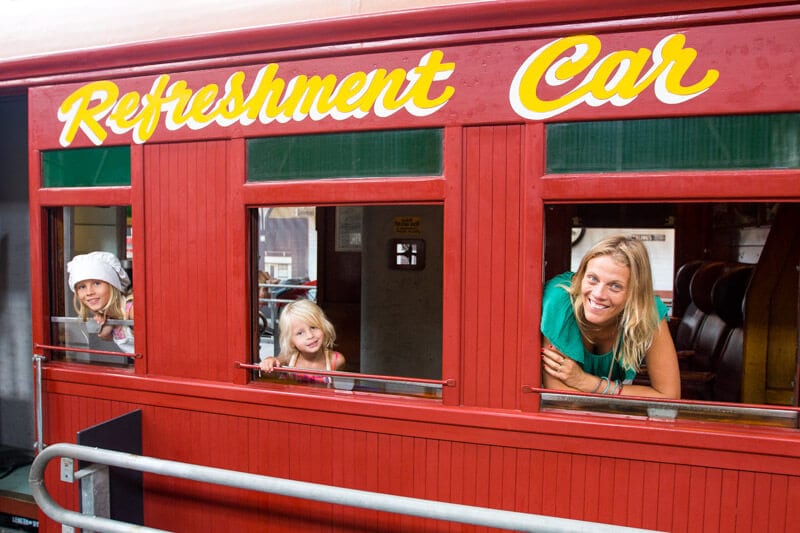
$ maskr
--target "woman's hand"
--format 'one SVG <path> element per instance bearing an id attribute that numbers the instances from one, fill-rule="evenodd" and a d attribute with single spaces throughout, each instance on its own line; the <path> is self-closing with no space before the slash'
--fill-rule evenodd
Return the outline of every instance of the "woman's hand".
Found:
<path id="1" fill-rule="evenodd" d="M 552 379 L 544 381 L 547 388 L 553 388 L 553 380 L 557 380 L 556 384 L 557 386 L 559 381 L 562 386 L 556 388 L 567 388 L 584 392 L 591 391 L 596 384 L 597 380 L 587 373 L 572 359 L 564 355 L 544 339 L 541 352 L 544 372 Z"/>
<path id="2" fill-rule="evenodd" d="M 281 366 L 280 362 L 277 358 L 273 357 L 267 357 L 259 363 L 260 370 L 270 373 L 274 370 L 273 369 Z"/>

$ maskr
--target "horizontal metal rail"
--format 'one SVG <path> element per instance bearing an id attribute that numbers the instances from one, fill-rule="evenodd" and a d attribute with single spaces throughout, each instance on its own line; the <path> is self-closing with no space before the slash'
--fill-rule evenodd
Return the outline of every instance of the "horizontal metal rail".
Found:
<path id="1" fill-rule="evenodd" d="M 121 357 L 128 357 L 138 359 L 142 358 L 142 353 L 130 353 L 101 350 L 67 346 L 55 345 L 46 345 L 35 343 L 33 349 L 40 350 L 66 351 L 73 352 L 106 355 Z"/>
<path id="2" fill-rule="evenodd" d="M 389 381 L 420 385 L 425 385 L 434 387 L 451 386 L 455 386 L 455 379 L 438 380 L 425 378 L 418 378 L 356 373 L 354 372 L 331 371 L 301 368 L 287 367 L 282 366 L 273 368 L 273 372 L 280 372 L 327 376 L 351 379 L 358 379 L 380 381 Z M 237 368 L 241 368 L 259 371 L 261 370 L 259 365 L 245 363 L 237 361 L 233 364 Z"/>
<path id="3" fill-rule="evenodd" d="M 52 316 L 50 318 L 51 323 L 81 324 L 89 323 L 89 320 L 78 317 Z M 104 323 L 113 326 L 133 326 L 135 322 L 131 319 L 117 319 L 107 318 Z"/>
<path id="4" fill-rule="evenodd" d="M 546 533 L 587 532 L 641 532 L 646 530 L 560 518 L 478 507 L 392 495 L 278 478 L 197 465 L 66 443 L 58 443 L 48 447 L 39 454 L 32 464 L 29 479 L 32 496 L 43 512 L 52 519 L 62 524 L 92 530 L 112 532 L 154 532 L 163 531 L 105 518 L 87 515 L 65 509 L 55 502 L 44 486 L 44 472 L 49 461 L 57 457 L 68 457 L 83 461 L 201 482 L 334 504 L 439 520 L 517 531 Z"/>

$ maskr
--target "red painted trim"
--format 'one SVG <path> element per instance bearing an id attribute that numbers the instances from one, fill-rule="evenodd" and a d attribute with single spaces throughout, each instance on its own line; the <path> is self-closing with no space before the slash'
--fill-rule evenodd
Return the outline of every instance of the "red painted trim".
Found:
<path id="1" fill-rule="evenodd" d="M 259 183 L 247 183 L 242 189 L 242 199 L 245 205 L 312 205 L 357 204 L 372 202 L 432 202 L 444 200 L 446 187 L 444 179 L 437 177 L 428 178 L 379 178 L 324 180 Z"/>
<path id="2" fill-rule="evenodd" d="M 699 171 L 664 173 L 641 172 L 571 175 L 546 175 L 541 180 L 542 199 L 546 201 L 573 202 L 581 201 L 602 202 L 615 202 L 626 200 L 641 202 L 656 201 L 701 200 L 726 201 L 731 200 L 770 201 L 800 199 L 800 170 Z"/>
<path id="3" fill-rule="evenodd" d="M 131 187 L 89 187 L 36 189 L 35 197 L 40 206 L 70 206 L 131 205 Z"/>
<path id="4" fill-rule="evenodd" d="M 231 140 L 228 144 L 227 186 L 228 198 L 227 204 L 228 216 L 228 246 L 226 251 L 228 278 L 225 285 L 229 288 L 227 310 L 227 330 L 230 334 L 230 349 L 227 353 L 230 371 L 229 381 L 238 384 L 246 384 L 249 380 L 248 375 L 233 370 L 233 365 L 236 360 L 252 361 L 250 328 L 241 325 L 251 323 L 250 312 L 251 298 L 254 294 L 252 289 L 250 271 L 253 255 L 250 245 L 248 226 L 250 218 L 245 214 L 243 185 L 246 181 L 246 141 L 240 138 Z M 242 258 L 252 258 L 243 262 Z"/>
<path id="5" fill-rule="evenodd" d="M 31 150 L 28 159 L 29 189 L 30 207 L 29 205 L 30 231 L 31 276 L 31 299 L 32 317 L 39 317 L 50 316 L 44 311 L 48 309 L 49 293 L 49 282 L 46 249 L 42 244 L 47 242 L 47 223 L 43 212 L 37 202 L 39 187 L 41 183 L 41 168 L 40 151 Z M 49 341 L 49 332 L 48 325 L 45 320 L 32 320 L 33 343 L 45 343 Z"/>
<path id="6" fill-rule="evenodd" d="M 761 18 L 785 16 L 796 12 L 794 2 L 781 2 L 734 0 L 669 0 L 655 4 L 620 0 L 598 3 L 588 0 L 564 0 L 558 3 L 547 0 L 507 0 L 425 8 L 407 11 L 365 15 L 212 33 L 199 36 L 171 38 L 133 44 L 52 54 L 0 62 L 0 87 L 52 83 L 61 76 L 71 76 L 73 80 L 80 79 L 80 73 L 123 68 L 129 73 L 142 72 L 145 65 L 193 61 L 207 65 L 217 57 L 229 61 L 230 56 L 269 52 L 274 61 L 276 52 L 330 46 L 342 43 L 362 43 L 383 40 L 400 40 L 417 41 L 425 36 L 480 31 L 487 28 L 508 30 L 528 25 L 538 27 L 560 24 L 584 24 L 588 21 L 611 28 L 635 23 L 636 19 L 625 22 L 612 20 L 635 17 L 659 17 L 662 24 L 685 24 L 693 20 L 709 23 L 718 15 L 728 18 Z M 650 27 L 659 22 L 648 21 Z M 707 12 L 722 10 L 720 14 Z M 574 27 L 573 32 L 584 31 Z"/>
<path id="7" fill-rule="evenodd" d="M 144 162 L 144 147 L 140 145 L 131 145 L 130 149 L 131 171 L 131 184 L 128 202 L 131 207 L 132 229 L 133 264 L 132 269 L 135 294 L 134 308 L 135 340 L 135 350 L 145 356 L 134 361 L 135 371 L 140 374 L 146 374 L 148 365 L 147 356 L 147 323 L 145 310 L 147 309 L 147 282 L 146 261 L 147 247 L 145 241 L 146 213 L 144 205 L 145 189 Z"/>
<path id="8" fill-rule="evenodd" d="M 529 148 L 523 153 L 523 203 L 521 216 L 522 234 L 520 252 L 521 278 L 521 287 L 526 287 L 528 291 L 527 298 L 521 301 L 519 313 L 521 323 L 530 324 L 539 324 L 541 309 L 541 296 L 543 288 L 543 267 L 540 261 L 531 261 L 530 258 L 541 256 L 544 245 L 544 238 L 542 227 L 544 216 L 543 205 L 540 199 L 541 182 L 540 178 L 544 171 L 545 159 L 545 126 L 541 123 L 527 125 L 524 132 L 524 145 Z M 529 357 L 519 357 L 521 384 L 542 383 L 540 359 L 537 355 L 540 347 L 540 334 L 537 328 L 526 328 L 521 332 L 520 345 Z M 540 396 L 536 394 L 524 394 L 521 386 L 519 392 L 522 397 L 520 401 L 521 408 L 526 411 L 539 411 Z"/>
<path id="9" fill-rule="evenodd" d="M 444 129 L 443 152 L 444 195 L 446 199 L 443 210 L 443 269 L 442 302 L 443 309 L 442 352 L 442 377 L 456 376 L 460 379 L 463 375 L 461 368 L 463 357 L 462 334 L 464 323 L 461 311 L 463 304 L 462 290 L 463 278 L 464 250 L 461 239 L 463 232 L 463 190 L 462 186 L 463 156 L 463 135 L 461 127 L 452 127 Z M 460 405 L 463 392 L 463 384 L 455 388 L 443 388 L 442 393 L 442 401 L 444 405 Z"/>

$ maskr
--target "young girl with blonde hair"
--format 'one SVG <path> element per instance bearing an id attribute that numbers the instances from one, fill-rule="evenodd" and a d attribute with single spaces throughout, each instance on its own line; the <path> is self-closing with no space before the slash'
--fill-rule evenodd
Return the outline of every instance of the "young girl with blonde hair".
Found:
<path id="1" fill-rule="evenodd" d="M 343 369 L 346 361 L 342 354 L 333 350 L 336 335 L 334 327 L 320 307 L 309 299 L 301 299 L 290 303 L 283 308 L 279 318 L 280 354 L 276 357 L 268 357 L 261 361 L 260 368 L 268 373 L 279 367 L 313 369 L 330 371 Z M 321 378 L 316 379 L 309 375 L 304 378 L 311 381 L 325 381 Z"/>

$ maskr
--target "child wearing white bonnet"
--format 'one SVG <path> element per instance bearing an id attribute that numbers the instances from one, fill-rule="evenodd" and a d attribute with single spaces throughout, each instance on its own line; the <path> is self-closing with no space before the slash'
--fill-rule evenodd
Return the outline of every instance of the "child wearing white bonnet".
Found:
<path id="1" fill-rule="evenodd" d="M 133 315 L 133 304 L 132 297 L 126 297 L 125 293 L 131 284 L 130 279 L 116 256 L 108 252 L 96 251 L 76 256 L 66 265 L 69 276 L 68 283 L 74 293 L 73 304 L 80 317 L 85 321 L 93 314 L 93 318 L 100 327 L 99 337 L 108 340 L 113 340 L 125 353 L 133 353 L 133 329 L 128 326 L 107 324 L 107 320 L 130 320 Z"/>
<path id="2" fill-rule="evenodd" d="M 96 251 L 76 256 L 68 263 L 67 268 L 69 275 L 69 282 L 70 288 L 74 290 L 76 283 L 90 279 L 95 279 L 105 281 L 124 293 L 130 285 L 130 279 L 116 256 L 108 252 Z"/>

